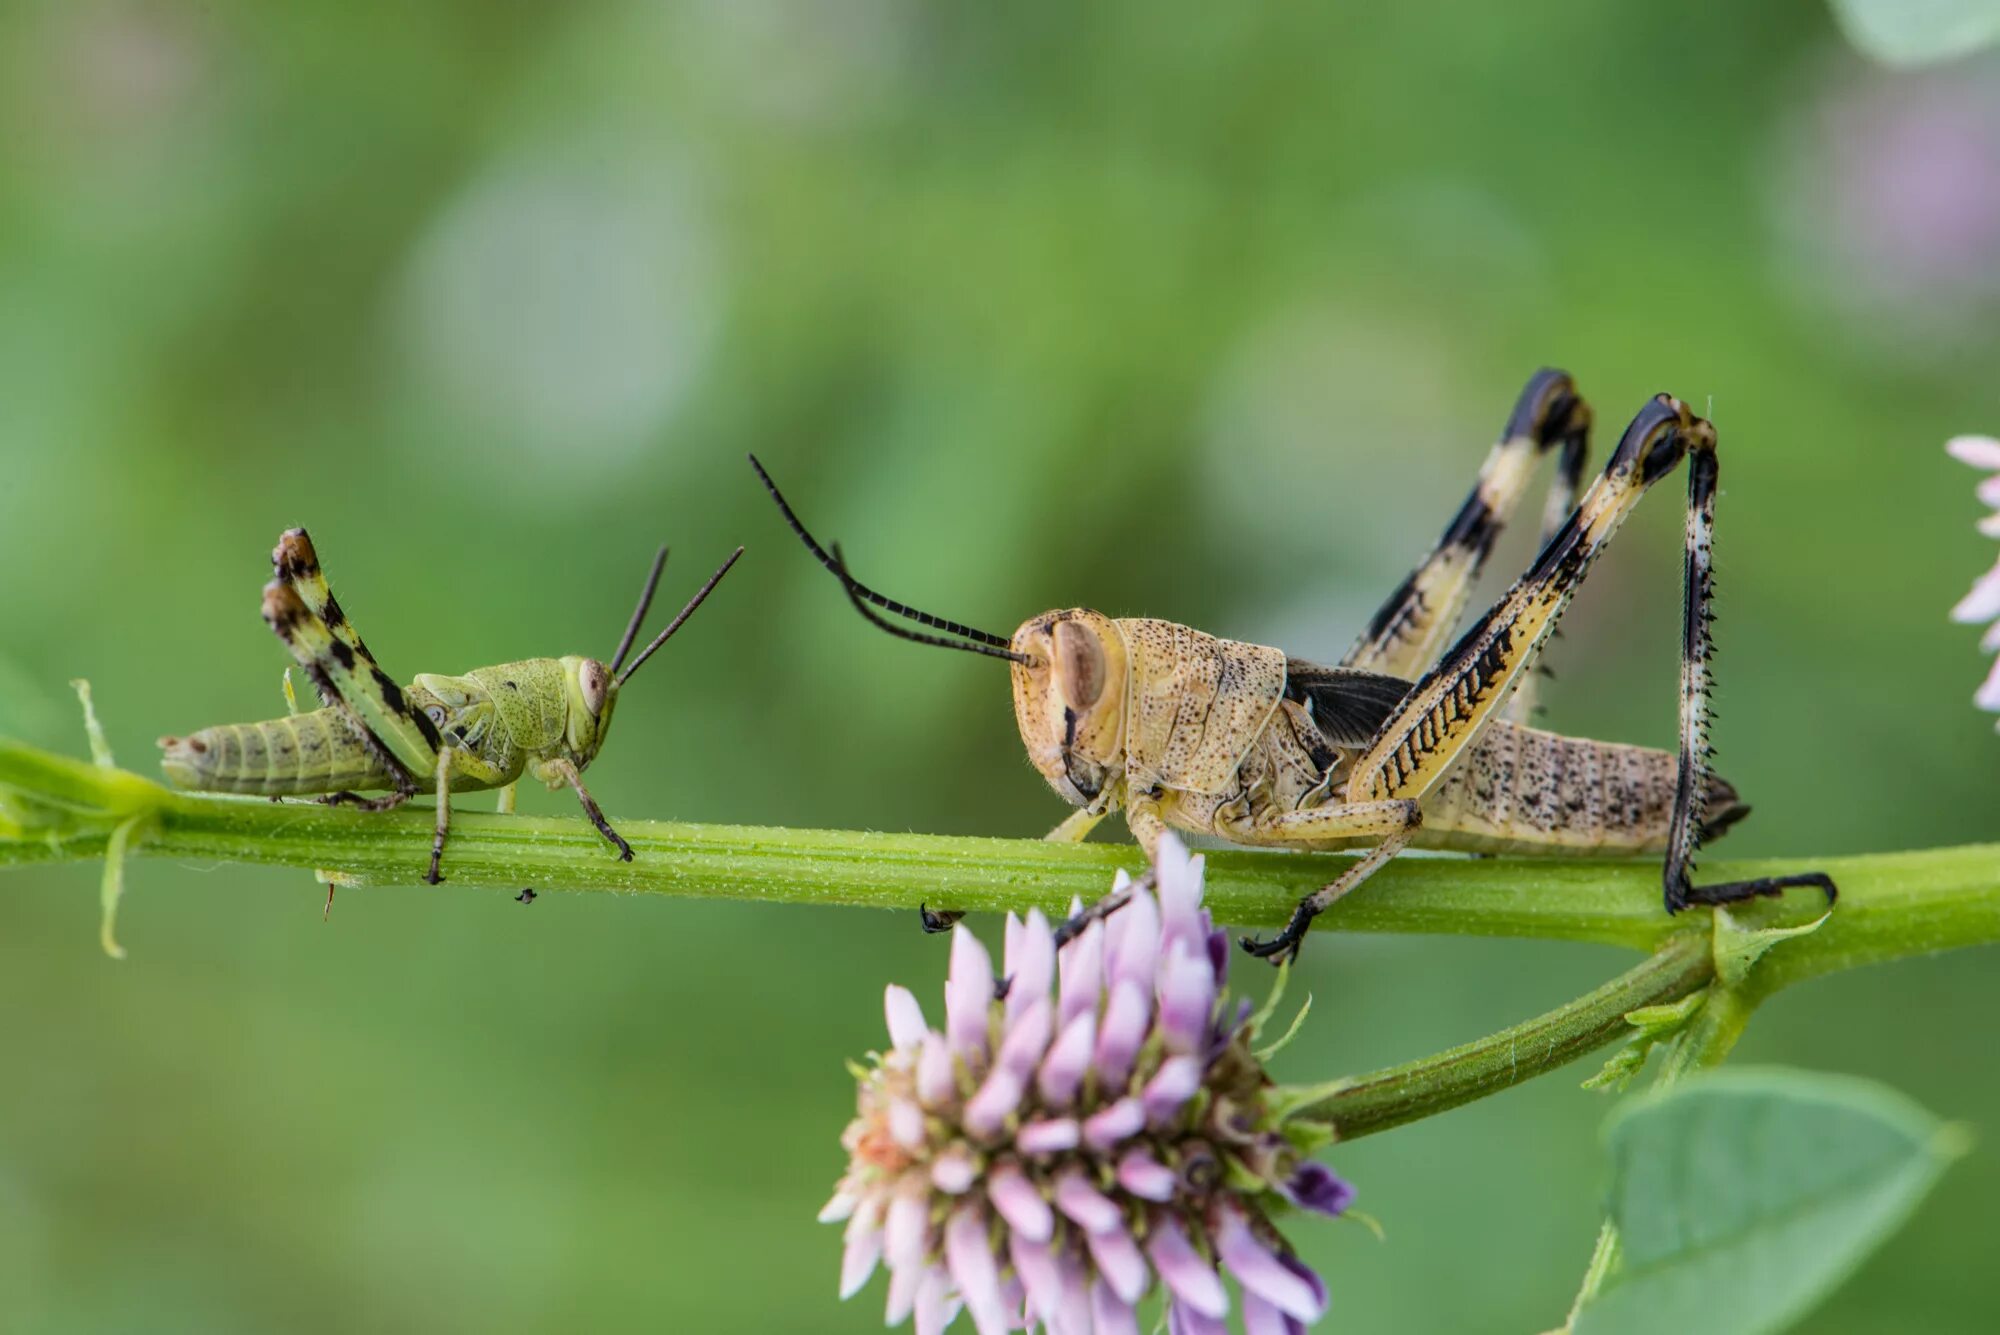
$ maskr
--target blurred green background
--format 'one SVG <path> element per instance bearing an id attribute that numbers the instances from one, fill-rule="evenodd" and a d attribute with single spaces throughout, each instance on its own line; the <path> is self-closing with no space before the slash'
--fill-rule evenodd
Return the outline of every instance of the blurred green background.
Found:
<path id="1" fill-rule="evenodd" d="M 123 761 L 150 771 L 155 734 L 279 713 L 282 653 L 256 615 L 274 535 L 309 524 L 348 608 L 398 675 L 611 646 L 654 543 L 673 542 L 672 599 L 738 541 L 751 552 L 716 601 L 637 682 L 592 782 L 611 814 L 1035 836 L 1065 811 L 1022 761 L 998 668 L 896 644 L 864 627 L 778 524 L 741 457 L 754 448 L 864 576 L 917 603 L 1003 631 L 1042 608 L 1085 603 L 1334 657 L 1451 512 L 1525 376 L 1547 362 L 1573 370 L 1599 410 L 1598 459 L 1645 396 L 1666 388 L 1708 408 L 1722 430 L 1720 759 L 1757 810 L 1730 854 L 1825 854 L 1990 838 L 2000 741 L 1968 702 L 1985 662 L 1946 611 L 1994 554 L 1948 434 L 2000 427 L 2000 66 L 1976 61 L 1898 75 L 1862 63 L 1815 5 L 1335 7 L 760 0 L 667 4 L 48 2 L 0 17 L 0 730 L 83 753 L 65 679 L 87 674 Z M 22 1331 L 871 1330 L 882 1288 L 835 1306 L 838 1233 L 811 1220 L 841 1167 L 850 1056 L 879 1042 L 885 980 L 937 995 L 945 954 L 906 917 L 743 905 L 417 888 L 343 893 L 328 925 L 308 876 L 146 862 L 132 871 L 122 966 L 97 953 L 94 867 L 13 873 L 0 894 L 0 1327 Z M 1538 1331 L 1561 1318 L 1596 1229 L 1595 1126 L 1609 1105 L 1567 1075 L 1333 1154 L 1387 1230 L 1296 1228 L 1335 1294 L 1328 1329 Z M 1339 938 L 1307 954 L 1315 1014 L 1282 1072 L 1317 1078 L 1418 1054 L 1558 1003 L 1624 966 L 1612 951 L 1511 942 Z M 1969 953 L 1816 983 L 1772 1005 L 1740 1055 L 1879 1076 L 1996 1139 L 2000 1078 L 1982 1034 L 2000 999 L 1993 958 Z M 1547 697 L 1553 726 L 1668 744 L 1675 702 L 1680 513 L 1669 488 L 1636 520 L 1572 611 Z M 2000 1313 L 1990 1241 L 2000 1156 L 1971 1157 L 1808 1329 L 1992 1331 Z"/>

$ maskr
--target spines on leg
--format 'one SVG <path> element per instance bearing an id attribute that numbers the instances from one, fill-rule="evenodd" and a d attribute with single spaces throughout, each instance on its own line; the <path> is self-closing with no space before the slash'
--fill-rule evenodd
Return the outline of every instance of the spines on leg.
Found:
<path id="1" fill-rule="evenodd" d="M 1696 855 L 1709 828 L 1712 790 L 1710 720 L 1713 685 L 1713 535 L 1718 466 L 1713 448 L 1697 449 L 1689 459 L 1689 486 L 1685 536 L 1683 626 L 1680 672 L 1680 727 L 1676 805 L 1666 862 L 1668 882 L 1664 892 L 1670 909 L 1689 902 Z"/>
<path id="2" fill-rule="evenodd" d="M 1392 797 L 1421 797 L 1446 771 L 1506 699 L 1510 685 L 1534 663 L 1538 651 L 1591 566 L 1650 484 L 1679 461 L 1691 438 L 1712 442 L 1712 428 L 1664 395 L 1640 410 L 1603 472 L 1525 574 L 1418 683 L 1355 765 L 1346 796 L 1352 801 Z"/>

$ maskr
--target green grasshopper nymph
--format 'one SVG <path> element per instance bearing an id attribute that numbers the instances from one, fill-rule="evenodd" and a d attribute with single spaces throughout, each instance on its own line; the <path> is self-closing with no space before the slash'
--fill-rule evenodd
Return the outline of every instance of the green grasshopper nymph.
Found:
<path id="1" fill-rule="evenodd" d="M 752 462 L 789 525 L 874 625 L 900 637 L 1010 662 L 1019 734 L 1037 771 L 1076 810 L 1047 837 L 1077 841 L 1118 808 L 1150 860 L 1169 826 L 1250 846 L 1368 850 L 1334 881 L 1300 900 L 1286 928 L 1271 941 L 1244 941 L 1253 954 L 1282 961 L 1296 955 L 1311 919 L 1407 846 L 1540 856 L 1626 857 L 1663 853 L 1663 896 L 1668 913 L 1811 885 L 1833 900 L 1834 882 L 1817 871 L 1704 886 L 1693 879 L 1695 852 L 1750 810 L 1709 766 L 1713 506 L 1717 487 L 1716 429 L 1676 398 L 1658 394 L 1637 413 L 1599 477 L 1580 495 L 1592 414 L 1567 374 L 1547 369 L 1530 379 L 1467 497 L 1435 546 L 1385 602 L 1338 665 L 1322 666 L 1276 648 L 1223 639 L 1166 620 L 1109 617 L 1084 607 L 1032 616 L 1007 637 L 924 613 L 867 588 L 811 536 L 753 457 Z M 1533 666 L 1571 597 L 1641 496 L 1684 462 L 1689 466 L 1678 751 L 1565 736 L 1530 726 Z M 1451 638 L 1479 573 L 1541 458 L 1559 459 L 1536 561 L 1462 638 Z M 894 625 L 870 606 L 927 629 Z M 926 912 L 927 928 L 951 917 Z"/>
<path id="2" fill-rule="evenodd" d="M 410 799 L 428 779 L 437 795 L 435 831 L 426 880 L 438 884 L 453 792 L 500 789 L 502 810 L 511 810 L 514 784 L 525 772 L 553 789 L 571 787 L 594 825 L 628 862 L 634 851 L 610 825 L 580 777 L 604 743 L 620 690 L 638 668 L 683 625 L 743 553 L 739 546 L 659 634 L 625 665 L 650 606 L 667 557 L 664 546 L 657 554 L 635 610 L 609 664 L 583 655 L 532 659 L 473 670 L 463 675 L 421 674 L 402 688 L 381 669 L 330 591 L 307 533 L 295 528 L 282 535 L 272 557 L 275 577 L 263 590 L 263 616 L 317 690 L 324 708 L 299 713 L 287 675 L 284 688 L 291 716 L 258 723 L 223 725 L 160 740 L 167 779 L 181 789 L 271 796 L 313 795 L 320 801 L 385 811 Z M 368 790 L 388 790 L 382 798 L 361 797 Z"/>

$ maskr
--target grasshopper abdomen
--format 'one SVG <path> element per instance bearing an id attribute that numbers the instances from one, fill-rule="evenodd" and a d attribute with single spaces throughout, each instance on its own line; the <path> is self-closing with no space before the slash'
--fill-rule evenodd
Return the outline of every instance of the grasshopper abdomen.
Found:
<path id="1" fill-rule="evenodd" d="M 350 789 L 377 789 L 392 786 L 395 778 L 361 736 L 332 708 L 254 723 L 212 726 L 186 736 L 161 738 L 163 770 L 175 786 L 186 790 L 279 796 L 318 794 Z"/>

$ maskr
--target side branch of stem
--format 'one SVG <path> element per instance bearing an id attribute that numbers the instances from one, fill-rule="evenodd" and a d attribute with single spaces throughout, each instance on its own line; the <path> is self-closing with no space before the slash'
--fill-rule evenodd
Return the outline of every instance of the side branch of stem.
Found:
<path id="1" fill-rule="evenodd" d="M 1590 1051 L 1637 1032 L 1625 1017 L 1635 1010 L 1677 1002 L 1708 984 L 1715 972 L 1708 934 L 1697 930 L 1677 932 L 1645 961 L 1595 990 L 1552 1011 L 1467 1044 L 1419 1060 L 1297 1091 L 1289 1103 L 1297 1116 L 1332 1123 L 1340 1140 L 1349 1140 L 1424 1118 L 1500 1091 L 1560 1067 Z"/>

